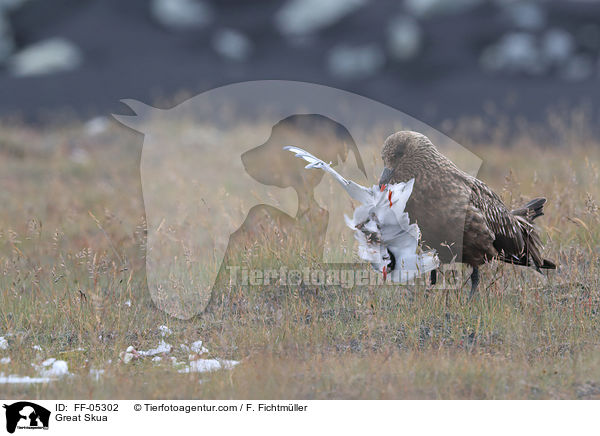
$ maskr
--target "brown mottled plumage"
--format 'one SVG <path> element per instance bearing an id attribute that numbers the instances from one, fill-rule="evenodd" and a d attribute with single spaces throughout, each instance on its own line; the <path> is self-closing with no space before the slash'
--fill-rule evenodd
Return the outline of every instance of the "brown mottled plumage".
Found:
<path id="1" fill-rule="evenodd" d="M 411 220 L 415 220 L 421 228 L 423 243 L 437 250 L 441 261 L 447 264 L 453 260 L 473 266 L 471 295 L 476 291 L 479 280 L 478 266 L 494 258 L 513 264 L 529 266 L 536 268 L 556 268 L 555 264 L 541 257 L 542 244 L 533 224 L 534 219 L 543 214 L 544 198 L 536 198 L 517 210 L 509 211 L 500 198 L 481 181 L 465 173 L 439 152 L 427 137 L 417 132 L 400 131 L 387 138 L 384 144 L 382 155 L 385 167 L 379 184 L 404 182 L 415 177 L 414 188 L 406 208 Z"/>

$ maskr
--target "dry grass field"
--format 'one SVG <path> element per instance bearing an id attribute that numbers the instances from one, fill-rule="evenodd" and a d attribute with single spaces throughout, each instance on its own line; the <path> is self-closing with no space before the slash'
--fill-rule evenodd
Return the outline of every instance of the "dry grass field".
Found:
<path id="1" fill-rule="evenodd" d="M 548 198 L 546 215 L 538 220 L 548 257 L 557 260 L 561 267 L 544 277 L 531 270 L 493 263 L 483 268 L 480 296 L 467 304 L 468 285 L 462 291 L 404 292 L 400 287 L 336 289 L 290 289 L 288 293 L 250 292 L 238 294 L 247 301 L 234 311 L 224 309 L 188 320 L 175 319 L 158 309 L 150 298 L 145 277 L 145 218 L 139 170 L 142 136 L 114 123 L 100 134 L 90 135 L 80 124 L 41 128 L 5 121 L 0 124 L 0 335 L 0 360 L 0 378 L 12 375 L 39 377 L 41 362 L 52 357 L 67 362 L 70 374 L 44 383 L 0 384 L 1 398 L 75 398 L 104 399 L 167 398 L 228 399 L 579 399 L 600 398 L 600 211 L 600 141 L 593 141 L 577 123 L 564 126 L 550 120 L 546 127 L 554 141 L 547 145 L 533 129 L 506 139 L 500 134 L 488 141 L 474 142 L 457 124 L 453 137 L 484 160 L 479 176 L 513 206 L 540 194 Z M 197 356 L 186 347 L 201 339 L 208 352 L 201 357 L 240 361 L 234 368 L 208 372 L 183 372 Z M 155 348 L 162 340 L 173 346 L 169 353 L 123 362 L 122 354 L 130 345 L 140 351 Z"/>

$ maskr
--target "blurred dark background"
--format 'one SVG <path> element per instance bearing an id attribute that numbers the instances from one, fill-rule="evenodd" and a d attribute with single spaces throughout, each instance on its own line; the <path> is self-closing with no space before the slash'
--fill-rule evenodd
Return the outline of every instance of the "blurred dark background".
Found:
<path id="1" fill-rule="evenodd" d="M 0 0 L 0 116 L 17 116 L 29 121 L 42 122 L 59 113 L 68 113 L 83 120 L 123 110 L 120 98 L 134 98 L 157 106 L 172 104 L 213 87 L 246 80 L 279 79 L 306 81 L 341 88 L 381 101 L 438 128 L 444 120 L 467 116 L 494 116 L 500 112 L 516 119 L 544 122 L 549 110 L 584 107 L 596 121 L 600 89 L 600 3 L 593 1 L 431 0 L 295 0 L 273 1 L 219 0 Z"/>

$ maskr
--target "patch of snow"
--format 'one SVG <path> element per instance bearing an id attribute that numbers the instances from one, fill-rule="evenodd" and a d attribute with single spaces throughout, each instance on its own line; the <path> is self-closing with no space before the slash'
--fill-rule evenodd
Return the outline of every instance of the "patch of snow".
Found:
<path id="1" fill-rule="evenodd" d="M 143 356 L 152 356 L 158 354 L 169 353 L 171 350 L 171 345 L 167 343 L 163 340 L 162 339 L 156 348 L 144 351 L 139 351 L 138 353 Z"/>
<path id="2" fill-rule="evenodd" d="M 562 64 L 571 56 L 575 49 L 575 39 L 570 33 L 562 29 L 550 29 L 542 36 L 541 45 L 542 54 L 546 59 L 546 60 L 553 64 Z"/>
<path id="3" fill-rule="evenodd" d="M 520 73 L 539 74 L 545 72 L 547 68 L 547 64 L 543 58 L 538 48 L 535 37 L 531 34 L 523 32 L 514 32 L 503 35 L 497 43 L 490 46 L 483 51 L 480 61 L 483 68 L 492 71 L 505 71 L 511 73 Z"/>
<path id="4" fill-rule="evenodd" d="M 197 354 L 208 353 L 208 349 L 203 346 L 203 341 L 199 340 L 191 344 L 191 350 Z"/>
<path id="5" fill-rule="evenodd" d="M 152 358 L 152 362 L 158 362 L 162 361 L 162 357 L 158 356 L 156 356 Z"/>
<path id="6" fill-rule="evenodd" d="M 33 377 L 26 376 L 10 375 L 6 376 L 4 373 L 0 373 L 0 384 L 22 384 L 43 383 L 47 383 L 52 380 L 48 377 Z"/>
<path id="7" fill-rule="evenodd" d="M 235 61 L 244 61 L 249 57 L 253 49 L 251 40 L 244 34 L 234 29 L 222 29 L 216 33 L 212 41 L 214 50 L 223 57 Z"/>
<path id="8" fill-rule="evenodd" d="M 485 0 L 406 0 L 404 3 L 405 8 L 413 14 L 422 17 L 457 13 L 465 11 L 483 2 Z"/>
<path id="9" fill-rule="evenodd" d="M 330 26 L 342 19 L 346 15 L 355 11 L 366 4 L 367 0 L 330 0 L 326 1 L 318 0 L 289 0 L 275 13 L 275 24 L 279 31 L 283 34 L 291 36 L 299 36 L 309 34 Z"/>
<path id="10" fill-rule="evenodd" d="M 75 69 L 81 65 L 83 61 L 83 56 L 79 48 L 71 42 L 63 38 L 55 37 L 35 43 L 12 55 L 7 61 L 7 68 L 12 75 L 18 77 L 25 77 L 42 75 L 67 71 Z"/>
<path id="11" fill-rule="evenodd" d="M 128 300 L 124 302 L 124 305 L 128 306 L 126 307 L 131 307 L 132 303 L 131 304 L 131 300 Z"/>
<path id="12" fill-rule="evenodd" d="M 90 376 L 94 378 L 96 381 L 100 379 L 100 378 L 105 372 L 105 370 L 103 369 L 90 369 Z"/>
<path id="13" fill-rule="evenodd" d="M 126 364 L 130 363 L 131 361 L 140 357 L 139 353 L 135 349 L 133 346 L 129 346 L 124 353 L 123 351 L 120 356 L 123 362 Z"/>
<path id="14" fill-rule="evenodd" d="M 8 349 L 9 343 L 8 345 L 8 341 L 4 338 L 6 337 L 0 336 L 0 350 L 4 350 Z"/>
<path id="15" fill-rule="evenodd" d="M 138 359 L 142 357 L 149 356 L 154 356 L 158 354 L 166 354 L 170 352 L 172 348 L 170 344 L 161 339 L 161 340 L 156 348 L 147 350 L 142 350 L 138 351 L 132 346 L 128 347 L 125 352 L 121 352 L 120 356 L 123 362 L 127 364 L 133 360 Z"/>
<path id="16" fill-rule="evenodd" d="M 42 347 L 38 345 L 34 345 L 32 348 L 33 350 L 38 351 L 42 351 Z"/>
<path id="17" fill-rule="evenodd" d="M 517 27 L 524 30 L 535 31 L 543 28 L 546 22 L 546 17 L 542 6 L 533 2 L 516 2 L 507 4 L 507 13 L 509 18 L 513 23 Z"/>
<path id="18" fill-rule="evenodd" d="M 42 367 L 40 374 L 45 377 L 60 377 L 64 376 L 69 375 L 69 372 L 67 362 L 61 360 L 57 360 L 53 358 L 48 359 L 42 363 Z"/>
<path id="19" fill-rule="evenodd" d="M 11 362 L 11 358 L 9 357 L 5 357 L 0 359 L 0 364 L 9 364 Z"/>
<path id="20" fill-rule="evenodd" d="M 205 3 L 198 0 L 152 0 L 150 7 L 151 13 L 160 24 L 172 30 L 182 30 L 196 28 L 202 28 L 211 22 L 213 17 L 213 10 Z"/>
<path id="21" fill-rule="evenodd" d="M 178 373 L 197 373 L 210 372 L 223 369 L 231 369 L 239 363 L 238 361 L 228 360 L 206 359 L 191 360 L 189 366 L 179 370 Z"/>
<path id="22" fill-rule="evenodd" d="M 105 132 L 108 128 L 110 122 L 107 117 L 99 116 L 91 119 L 85 123 L 84 127 L 85 133 L 89 136 L 95 136 Z"/>
<path id="23" fill-rule="evenodd" d="M 394 19 L 390 24 L 388 30 L 388 47 L 392 57 L 398 60 L 407 60 L 418 54 L 422 44 L 422 32 L 417 21 L 413 18 L 409 16 L 401 16 Z"/>
<path id="24" fill-rule="evenodd" d="M 164 325 L 160 325 L 158 329 L 163 337 L 170 335 L 173 333 L 171 329 Z"/>
<path id="25" fill-rule="evenodd" d="M 354 46 L 340 45 L 333 48 L 330 52 L 328 58 L 328 67 L 330 72 L 335 76 L 346 79 L 354 79 L 367 77 L 378 71 L 383 65 L 385 61 L 385 57 L 380 47 L 375 44 L 366 44 L 368 45 Z"/>

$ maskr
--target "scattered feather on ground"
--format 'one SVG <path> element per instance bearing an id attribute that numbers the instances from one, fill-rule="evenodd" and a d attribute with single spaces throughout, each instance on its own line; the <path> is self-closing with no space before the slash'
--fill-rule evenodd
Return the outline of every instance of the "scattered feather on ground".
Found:
<path id="1" fill-rule="evenodd" d="M 183 351 L 193 353 L 188 355 L 188 362 L 179 362 L 175 356 L 169 356 L 172 365 L 180 373 L 195 373 L 210 372 L 223 369 L 231 369 L 240 362 L 233 360 L 225 360 L 213 358 L 207 359 L 200 357 L 209 354 L 209 350 L 203 346 L 203 340 L 198 340 L 190 344 L 180 344 L 179 348 Z M 151 361 L 156 364 L 161 364 L 172 350 L 172 346 L 161 339 L 157 347 L 149 350 L 136 350 L 133 346 L 129 346 L 120 356 L 123 363 L 127 364 L 135 360 L 142 359 L 146 357 L 152 357 Z M 163 336 L 174 333 L 166 326 L 159 326 L 159 330 Z"/>

